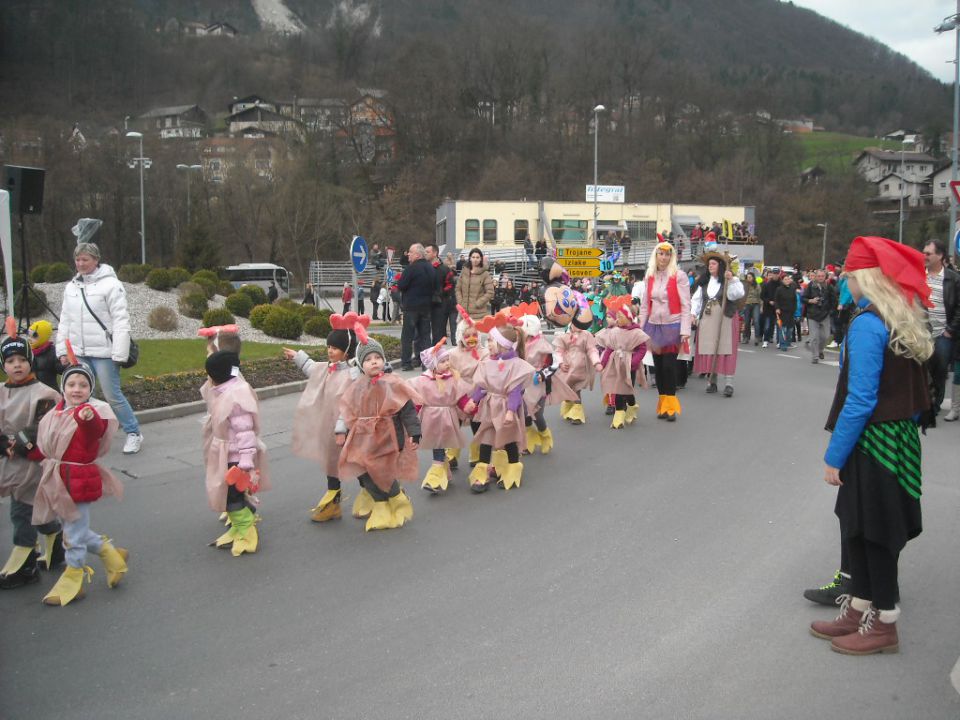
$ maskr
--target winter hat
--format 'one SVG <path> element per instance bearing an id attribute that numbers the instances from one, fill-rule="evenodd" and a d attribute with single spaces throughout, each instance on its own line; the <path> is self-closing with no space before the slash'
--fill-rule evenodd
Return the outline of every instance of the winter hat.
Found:
<path id="1" fill-rule="evenodd" d="M 354 329 L 358 338 L 358 344 L 356 350 L 356 360 L 358 365 L 362 368 L 363 363 L 367 356 L 371 354 L 378 354 L 386 360 L 384 349 L 380 343 L 369 337 L 363 324 L 359 321 L 355 324 Z"/>
<path id="2" fill-rule="evenodd" d="M 239 373 L 240 367 L 240 359 L 238 353 L 227 351 L 217 351 L 208 356 L 205 363 L 205 370 L 212 381 L 217 385 L 223 384 Z"/>
<path id="3" fill-rule="evenodd" d="M 877 267 L 891 280 L 898 285 L 901 293 L 908 303 L 912 304 L 917 297 L 925 307 L 932 307 L 930 296 L 931 292 L 926 280 L 926 273 L 923 255 L 917 250 L 885 238 L 877 237 L 857 237 L 853 241 L 848 252 L 844 268 L 847 272 Z"/>
<path id="4" fill-rule="evenodd" d="M 0 344 L 0 359 L 4 362 L 9 358 L 15 356 L 20 356 L 32 364 L 33 358 L 33 354 L 27 341 L 20 337 L 17 333 L 17 328 L 15 318 L 9 315 L 5 322 L 5 328 L 7 335 Z"/>
<path id="5" fill-rule="evenodd" d="M 90 394 L 92 397 L 96 384 L 95 375 L 92 369 L 88 365 L 81 363 L 76 363 L 65 368 L 62 374 L 60 384 L 61 395 L 64 391 L 68 378 L 74 375 L 80 374 L 86 377 L 90 386 Z"/>
<path id="6" fill-rule="evenodd" d="M 331 330 L 326 339 L 327 345 L 345 352 L 348 359 L 352 359 L 356 353 L 358 339 L 355 329 L 355 325 L 359 324 L 365 328 L 370 324 L 369 316 L 361 315 L 351 311 L 344 315 L 334 314 L 330 316 Z"/>
<path id="7" fill-rule="evenodd" d="M 428 370 L 435 370 L 438 364 L 449 357 L 450 351 L 446 345 L 447 338 L 444 337 L 434 346 L 425 350 L 420 353 L 420 358 L 424 368 Z"/>
<path id="8" fill-rule="evenodd" d="M 38 320 L 29 326 L 28 332 L 30 340 L 30 347 L 35 350 L 49 342 L 52 336 L 53 330 L 53 326 L 49 321 L 43 320 Z"/>

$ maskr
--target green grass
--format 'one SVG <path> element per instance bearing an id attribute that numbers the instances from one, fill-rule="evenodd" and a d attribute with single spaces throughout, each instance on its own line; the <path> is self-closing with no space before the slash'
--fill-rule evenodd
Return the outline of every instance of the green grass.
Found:
<path id="1" fill-rule="evenodd" d="M 854 173 L 853 159 L 867 147 L 877 147 L 889 150 L 901 150 L 900 142 L 828 132 L 817 132 L 815 133 L 799 133 L 795 135 L 803 150 L 803 169 L 818 165 L 828 173 Z"/>
<path id="2" fill-rule="evenodd" d="M 206 356 L 206 342 L 201 338 L 195 339 L 139 340 L 140 358 L 136 367 L 121 370 L 121 381 L 138 376 L 146 378 L 172 373 L 194 370 L 203 370 Z M 284 345 L 267 343 L 243 342 L 241 357 L 246 361 L 264 358 L 279 358 L 283 347 L 308 350 L 315 349 L 321 345 L 288 344 Z"/>

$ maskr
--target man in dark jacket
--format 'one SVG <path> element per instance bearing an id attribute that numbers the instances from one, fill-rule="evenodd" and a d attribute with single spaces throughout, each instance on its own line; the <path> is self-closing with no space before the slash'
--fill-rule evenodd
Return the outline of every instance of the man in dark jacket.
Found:
<path id="1" fill-rule="evenodd" d="M 830 326 L 830 316 L 837 303 L 837 299 L 833 288 L 826 280 L 825 270 L 819 269 L 814 272 L 814 279 L 808 284 L 803 293 L 803 302 L 806 310 L 809 332 L 809 345 L 812 357 L 811 362 L 815 364 L 824 357 L 824 348 L 826 344 Z"/>
<path id="2" fill-rule="evenodd" d="M 768 271 L 765 275 L 764 281 L 761 290 L 761 324 L 763 335 L 763 347 L 766 348 L 773 339 L 774 328 L 776 327 L 776 310 L 774 298 L 776 291 L 780 284 L 776 277 L 775 273 Z"/>
<path id="3" fill-rule="evenodd" d="M 420 365 L 420 353 L 431 345 L 432 329 L 431 323 L 432 311 L 432 301 L 436 284 L 436 272 L 426 258 L 426 253 L 423 245 L 418 243 L 410 246 L 407 252 L 409 263 L 403 272 L 398 283 L 398 288 L 402 295 L 401 303 L 403 320 L 401 334 L 401 364 L 403 370 L 412 370 L 414 365 Z"/>
<path id="4" fill-rule="evenodd" d="M 777 316 L 779 332 L 779 350 L 784 351 L 788 350 L 793 340 L 793 335 L 795 327 L 794 318 L 797 307 L 797 296 L 792 275 L 785 274 L 775 292 L 774 297 L 775 310 Z"/>
<path id="5" fill-rule="evenodd" d="M 934 355 L 931 361 L 931 369 L 935 390 L 934 411 L 938 413 L 945 394 L 945 385 L 951 365 L 956 356 L 957 337 L 960 333 L 960 275 L 945 265 L 947 249 L 943 242 L 936 240 L 927 243 L 923 249 L 927 274 L 927 283 L 931 291 L 930 299 L 933 306 L 927 310 L 932 337 L 934 341 Z M 958 392 L 954 391 L 952 398 L 955 404 L 958 398 Z"/>

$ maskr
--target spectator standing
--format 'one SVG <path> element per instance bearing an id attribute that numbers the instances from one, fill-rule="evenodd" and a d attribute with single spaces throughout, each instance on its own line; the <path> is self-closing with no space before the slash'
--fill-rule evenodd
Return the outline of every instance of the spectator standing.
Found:
<path id="1" fill-rule="evenodd" d="M 797 296 L 792 275 L 785 274 L 775 292 L 774 297 L 775 310 L 778 326 L 778 336 L 779 350 L 784 351 L 788 350 L 792 342 L 795 328 L 795 322 L 794 318 L 797 307 Z"/>
<path id="2" fill-rule="evenodd" d="M 775 275 L 772 271 L 768 271 L 765 275 L 764 282 L 761 288 L 761 302 L 762 306 L 761 317 L 761 323 L 763 331 L 763 348 L 768 347 L 768 344 L 773 341 L 774 330 L 777 324 L 777 320 L 775 298 L 776 291 L 780 284 Z"/>
<path id="3" fill-rule="evenodd" d="M 413 370 L 414 361 L 420 365 L 420 353 L 429 347 L 432 334 L 431 318 L 432 314 L 432 304 L 437 274 L 427 258 L 426 250 L 422 244 L 416 243 L 409 247 L 407 252 L 409 264 L 404 270 L 398 282 L 398 288 L 402 295 L 401 300 L 403 320 L 401 335 L 401 365 L 403 370 Z"/>
<path id="4" fill-rule="evenodd" d="M 316 300 L 315 298 L 312 284 L 307 283 L 305 287 L 304 298 L 303 296 L 302 304 L 307 305 L 311 305 L 316 306 Z"/>
<path id="5" fill-rule="evenodd" d="M 273 303 L 278 299 L 279 295 L 278 290 L 274 283 L 271 281 L 268 286 L 267 293 L 268 302 Z"/>
<path id="6" fill-rule="evenodd" d="M 363 280 L 358 280 L 357 285 L 357 291 L 356 295 L 358 312 L 361 315 L 365 313 L 365 295 L 366 293 Z"/>
<path id="7" fill-rule="evenodd" d="M 547 255 L 548 249 L 546 241 L 542 238 L 537 241 L 535 248 L 535 256 L 539 264 L 539 262 Z"/>
<path id="8" fill-rule="evenodd" d="M 816 270 L 812 281 L 806 287 L 803 294 L 803 301 L 806 311 L 809 333 L 809 345 L 811 353 L 811 362 L 815 364 L 824 358 L 824 350 L 827 340 L 829 329 L 831 311 L 836 305 L 836 300 L 833 289 L 826 281 L 826 274 L 824 270 Z"/>
<path id="9" fill-rule="evenodd" d="M 434 271 L 434 288 L 431 300 L 431 321 L 432 345 L 444 337 L 447 323 L 448 309 L 449 302 L 453 296 L 454 274 L 440 261 L 438 245 L 432 244 L 425 245 L 426 258 Z"/>
<path id="10" fill-rule="evenodd" d="M 473 248 L 469 254 L 469 267 L 462 271 L 456 284 L 456 293 L 457 303 L 465 309 L 472 319 L 479 320 L 487 315 L 494 296 L 494 283 L 489 271 L 485 268 L 483 252 L 477 248 Z"/>
<path id="11" fill-rule="evenodd" d="M 523 245 L 526 256 L 527 263 L 531 266 L 537 266 L 537 259 L 534 245 L 528 233 L 523 240 Z"/>
<path id="12" fill-rule="evenodd" d="M 446 253 L 444 264 L 447 273 L 445 281 L 445 295 L 446 301 L 447 323 L 449 327 L 448 337 L 452 345 L 456 346 L 456 330 L 460 317 L 457 309 L 456 292 L 457 273 L 452 253 Z M 447 280 L 449 283 L 449 293 L 447 293 L 446 284 Z"/>
<path id="13" fill-rule="evenodd" d="M 369 258 L 370 263 L 378 270 L 382 270 L 385 263 L 383 252 L 379 249 L 379 244 L 374 244 L 372 247 Z"/>
<path id="14" fill-rule="evenodd" d="M 350 311 L 353 297 L 353 291 L 349 283 L 344 282 L 341 299 L 343 305 L 342 314 L 344 315 Z"/>
<path id="15" fill-rule="evenodd" d="M 747 345 L 751 338 L 751 329 L 753 332 L 755 345 L 759 344 L 762 336 L 761 323 L 761 290 L 756 281 L 756 275 L 752 272 L 747 272 L 744 280 L 745 296 L 743 315 L 742 342 Z"/>
<path id="16" fill-rule="evenodd" d="M 388 322 L 391 320 L 390 307 L 390 293 L 388 288 L 385 284 L 381 286 L 377 296 L 376 302 L 382 312 L 382 320 Z"/>
<path id="17" fill-rule="evenodd" d="M 943 243 L 935 240 L 927 243 L 923 250 L 926 269 L 926 279 L 931 292 L 932 307 L 928 309 L 928 317 L 931 333 L 934 343 L 934 354 L 931 368 L 935 390 L 933 409 L 935 414 L 939 412 L 945 393 L 945 386 L 949 371 L 949 367 L 955 357 L 956 339 L 960 331 L 960 274 L 945 265 L 947 250 Z M 957 406 L 958 393 L 955 376 L 952 394 L 953 408 Z"/>
<path id="18" fill-rule="evenodd" d="M 74 253 L 75 266 L 78 274 L 65 286 L 57 332 L 56 353 L 62 365 L 69 366 L 65 342 L 69 340 L 78 359 L 90 367 L 96 376 L 97 382 L 127 436 L 122 453 L 131 454 L 139 452 L 143 439 L 137 419 L 121 389 L 119 364 L 128 361 L 130 346 L 130 326 L 125 290 L 111 266 L 100 262 L 100 251 L 97 244 L 82 242 L 77 244 Z"/>
<path id="19" fill-rule="evenodd" d="M 380 291 L 383 285 L 382 281 L 378 278 L 373 281 L 370 294 L 371 303 L 373 307 L 372 319 L 378 319 L 378 312 L 380 304 Z"/>

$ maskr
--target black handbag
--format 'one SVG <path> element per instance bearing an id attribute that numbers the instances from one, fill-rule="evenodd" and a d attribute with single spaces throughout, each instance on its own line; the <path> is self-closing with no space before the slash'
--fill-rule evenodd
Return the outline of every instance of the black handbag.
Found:
<path id="1" fill-rule="evenodd" d="M 126 368 L 134 367 L 137 363 L 139 358 L 139 347 L 135 340 L 130 336 L 129 341 L 128 359 L 125 362 L 119 363 L 121 367 Z M 108 341 L 112 343 L 113 339 L 112 333 L 108 331 L 105 325 L 94 312 L 87 301 L 83 287 L 81 287 L 81 294 L 85 305 L 92 316 L 105 332 Z"/>

